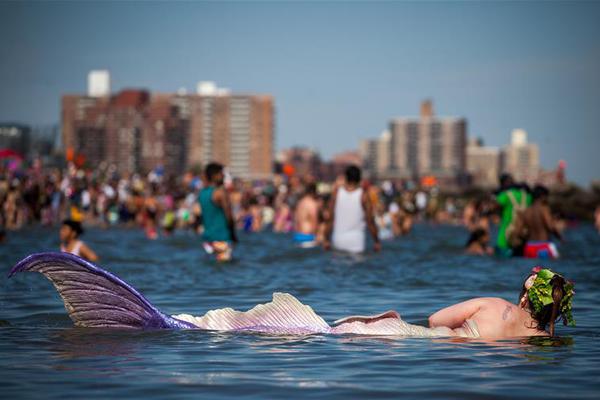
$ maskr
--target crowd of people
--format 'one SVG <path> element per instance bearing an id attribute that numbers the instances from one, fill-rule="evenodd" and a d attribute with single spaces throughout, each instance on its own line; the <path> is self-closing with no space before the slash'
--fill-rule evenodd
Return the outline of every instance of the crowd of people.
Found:
<path id="1" fill-rule="evenodd" d="M 92 171 L 77 169 L 72 165 L 64 170 L 46 170 L 36 165 L 26 171 L 0 170 L 0 228 L 3 238 L 6 233 L 34 223 L 50 226 L 61 225 L 61 250 L 72 252 L 94 261 L 98 256 L 80 240 L 84 225 L 106 227 L 118 225 L 142 228 L 150 241 L 178 230 L 201 235 L 204 249 L 221 261 L 230 260 L 238 231 L 250 233 L 269 231 L 291 234 L 295 245 L 306 248 L 320 246 L 355 253 L 364 252 L 368 231 L 375 251 L 380 251 L 382 241 L 409 234 L 415 221 L 427 220 L 439 223 L 463 224 L 470 233 L 465 249 L 469 254 L 538 257 L 558 257 L 558 252 L 551 238 L 562 239 L 563 224 L 552 215 L 548 201 L 548 190 L 540 185 L 531 189 L 526 185 L 515 183 L 510 175 L 502 175 L 498 192 L 467 201 L 454 197 L 443 196 L 434 188 L 409 187 L 405 183 L 388 181 L 373 185 L 363 178 L 358 167 L 350 165 L 335 183 L 319 182 L 311 177 L 277 176 L 271 181 L 247 182 L 231 178 L 221 164 L 209 163 L 201 175 L 189 173 L 178 177 L 167 176 L 159 168 L 144 176 L 137 174 L 122 175 L 102 166 Z M 492 225 L 498 225 L 497 240 L 493 248 L 490 243 Z M 596 223 L 600 229 L 600 210 L 596 214 Z"/>

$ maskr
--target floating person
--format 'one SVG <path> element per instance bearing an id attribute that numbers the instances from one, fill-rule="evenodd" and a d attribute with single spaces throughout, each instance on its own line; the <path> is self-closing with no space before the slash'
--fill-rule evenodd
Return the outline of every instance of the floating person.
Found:
<path id="1" fill-rule="evenodd" d="M 488 231 L 482 228 L 476 228 L 471 234 L 466 245 L 465 252 L 472 255 L 493 255 L 493 249 L 489 245 L 489 235 Z"/>
<path id="2" fill-rule="evenodd" d="M 60 242 L 61 240 L 60 250 L 63 252 L 70 253 L 83 258 L 89 261 L 94 262 L 98 261 L 99 258 L 95 252 L 79 238 L 83 233 L 83 229 L 81 223 L 70 219 L 63 220 L 63 222 L 59 232 Z"/>
<path id="3" fill-rule="evenodd" d="M 523 255 L 527 258 L 558 258 L 559 254 L 555 244 L 551 241 L 551 237 L 555 236 L 562 241 L 562 236 L 552 215 L 548 201 L 549 192 L 547 188 L 538 184 L 533 190 L 533 204 L 521 214 L 522 224 L 527 240 L 525 246 Z"/>
<path id="4" fill-rule="evenodd" d="M 531 203 L 531 197 L 525 189 L 515 184 L 510 174 L 504 174 L 500 176 L 500 188 L 495 200 L 501 210 L 501 219 L 496 244 L 496 252 L 501 256 L 509 257 L 513 255 L 518 255 L 519 249 L 509 241 L 514 226 L 513 223 L 516 219 L 517 214 L 521 211 L 525 210 Z"/>
<path id="5" fill-rule="evenodd" d="M 223 166 L 218 163 L 209 163 L 205 169 L 205 178 L 208 184 L 199 192 L 199 201 L 202 211 L 202 218 L 204 227 L 203 238 L 204 242 L 203 247 L 208 254 L 214 254 L 217 261 L 227 261 L 231 260 L 232 254 L 232 243 L 237 243 L 237 237 L 235 229 L 235 223 L 232 212 L 231 203 L 227 192 L 224 186 L 224 175 Z"/>
<path id="6" fill-rule="evenodd" d="M 537 266 L 525 280 L 517 305 L 499 298 L 476 298 L 442 309 L 429 317 L 429 327 L 410 324 L 402 320 L 397 312 L 389 311 L 373 316 L 351 316 L 337 320 L 332 327 L 308 306 L 303 304 L 290 294 L 274 293 L 272 302 L 256 306 L 248 311 L 242 312 L 227 308 L 212 310 L 200 317 L 184 314 L 170 316 L 160 311 L 135 289 L 116 276 L 76 256 L 65 253 L 41 253 L 28 256 L 11 269 L 9 277 L 23 271 L 40 272 L 53 282 L 64 302 L 66 309 L 76 326 L 85 327 L 155 329 L 193 329 L 294 335 L 315 334 L 345 334 L 390 335 L 426 337 L 446 337 L 457 336 L 473 338 L 494 339 L 530 336 L 554 336 L 556 321 L 562 319 L 564 324 L 574 325 L 572 311 L 573 284 L 560 275 Z"/>
<path id="7" fill-rule="evenodd" d="M 320 208 L 317 196 L 317 188 L 315 183 L 311 182 L 306 185 L 305 193 L 297 203 L 294 215 L 294 231 L 293 240 L 299 247 L 306 248 L 311 248 L 318 245 L 317 235 L 319 226 L 319 216 Z"/>
<path id="8" fill-rule="evenodd" d="M 375 251 L 380 251 L 381 247 L 377 227 L 374 220 L 373 206 L 368 195 L 361 187 L 361 170 L 355 166 L 349 166 L 345 171 L 345 182 L 333 191 L 330 206 L 331 221 L 328 225 L 324 245 L 325 250 L 331 247 L 338 250 L 354 253 L 361 253 L 365 251 L 365 225 L 367 226 L 374 242 L 373 246 Z"/>

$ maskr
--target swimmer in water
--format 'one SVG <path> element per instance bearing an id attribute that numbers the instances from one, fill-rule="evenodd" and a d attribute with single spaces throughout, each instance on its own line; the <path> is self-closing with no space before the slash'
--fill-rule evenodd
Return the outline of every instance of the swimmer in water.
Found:
<path id="1" fill-rule="evenodd" d="M 94 251 L 82 241 L 78 238 L 83 234 L 83 229 L 80 222 L 68 219 L 63 221 L 59 234 L 60 240 L 61 242 L 60 251 L 70 253 L 83 258 L 89 261 L 94 262 L 98 261 L 98 257 Z"/>
<path id="2" fill-rule="evenodd" d="M 493 255 L 493 249 L 489 245 L 489 233 L 485 229 L 481 228 L 476 228 L 471 234 L 466 245 L 465 253 L 473 255 Z"/>
<path id="3" fill-rule="evenodd" d="M 476 298 L 442 309 L 429 317 L 429 327 L 410 324 L 401 319 L 397 312 L 389 311 L 373 316 L 349 316 L 336 321 L 331 326 L 308 306 L 303 304 L 290 294 L 274 293 L 272 302 L 258 305 L 247 311 L 238 311 L 228 308 L 211 310 L 201 316 L 182 314 L 170 316 L 160 311 L 135 289 L 114 275 L 73 255 L 62 253 L 42 253 L 29 256 L 12 268 L 9 277 L 21 271 L 40 272 L 52 281 L 63 299 L 66 309 L 76 326 L 87 327 L 153 329 L 191 329 L 295 335 L 318 334 L 343 334 L 430 337 L 458 337 L 493 339 L 530 336 L 555 336 L 555 322 L 561 319 L 565 325 L 574 325 L 571 308 L 574 293 L 573 284 L 560 275 L 537 266 L 525 280 L 517 305 L 499 298 Z"/>

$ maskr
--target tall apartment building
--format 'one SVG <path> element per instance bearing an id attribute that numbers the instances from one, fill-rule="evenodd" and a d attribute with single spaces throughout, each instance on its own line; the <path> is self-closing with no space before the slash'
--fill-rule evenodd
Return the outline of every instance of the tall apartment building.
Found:
<path id="1" fill-rule="evenodd" d="M 532 143 L 528 143 L 527 138 L 527 132 L 522 129 L 514 129 L 511 133 L 511 143 L 503 148 L 501 159 L 501 168 L 502 172 L 509 173 L 513 176 L 516 181 L 526 182 L 531 184 L 535 183 L 538 177 L 540 169 L 539 156 L 539 149 L 537 145 Z"/>
<path id="2" fill-rule="evenodd" d="M 176 94 L 151 93 L 144 90 L 127 90 L 111 95 L 109 91 L 109 77 L 101 71 L 94 71 L 89 78 L 90 86 L 88 95 L 65 95 L 62 99 L 62 119 L 63 143 L 66 150 L 84 157 L 90 166 L 104 162 L 115 165 L 118 170 L 124 172 L 147 172 L 160 165 L 169 173 L 180 173 L 194 166 L 201 166 L 211 161 L 222 162 L 234 176 L 246 179 L 268 178 L 272 172 L 274 141 L 274 99 L 268 95 L 254 95 L 232 94 L 227 90 L 219 89 L 212 82 L 201 82 L 195 94 L 180 93 Z"/>
<path id="3" fill-rule="evenodd" d="M 492 188 L 498 186 L 498 180 L 500 164 L 500 150 L 495 147 L 484 146 L 481 140 L 470 139 L 466 149 L 467 171 L 471 178 L 471 183 L 475 186 L 483 188 Z"/>
<path id="4" fill-rule="evenodd" d="M 434 175 L 442 185 L 452 185 L 457 183 L 466 172 L 466 155 L 467 123 L 464 118 L 434 116 L 432 102 L 426 101 L 421 106 L 421 115 L 417 117 L 403 117 L 393 119 L 389 125 L 389 132 L 384 134 L 374 143 L 365 142 L 360 146 L 365 165 L 371 168 L 370 174 L 383 178 L 394 178 L 417 179 L 424 176 Z"/>

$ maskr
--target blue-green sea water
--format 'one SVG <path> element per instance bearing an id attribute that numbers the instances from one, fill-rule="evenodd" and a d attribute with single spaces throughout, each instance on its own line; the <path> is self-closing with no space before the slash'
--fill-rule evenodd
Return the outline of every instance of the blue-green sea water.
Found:
<path id="1" fill-rule="evenodd" d="M 0 398 L 89 399 L 124 398 L 134 399 L 303 398 L 455 398 L 459 399 L 572 398 L 598 399 L 600 392 L 600 236 L 590 226 L 582 225 L 567 231 L 561 259 L 544 263 L 576 282 L 574 312 L 577 328 L 558 326 L 559 339 L 519 339 L 490 342 L 475 340 L 312 335 L 308 336 L 277 336 L 197 331 L 122 331 L 74 328 L 53 285 L 40 274 L 21 274 L 9 280 L 4 278 L 13 264 L 30 253 L 58 249 L 57 229 L 33 228 L 10 234 L 0 248 L 2 277 L 0 283 Z M 460 227 L 420 225 L 407 237 L 384 243 L 383 252 L 352 258 L 342 254 L 294 248 L 290 236 L 267 233 L 243 235 L 236 251 L 237 260 L 230 265 L 216 265 L 203 255 L 198 237 L 184 232 L 149 242 L 140 230 L 114 229 L 90 229 L 83 238 L 101 255 L 100 265 L 132 284 L 160 309 L 170 314 L 181 313 L 202 314 L 211 309 L 229 306 L 244 310 L 271 299 L 273 291 L 290 292 L 329 321 L 352 314 L 376 314 L 394 308 L 409 322 L 425 324 L 428 316 L 437 309 L 472 297 L 497 296 L 516 302 L 522 281 L 536 261 L 465 256 L 461 253 L 467 234 Z"/>

